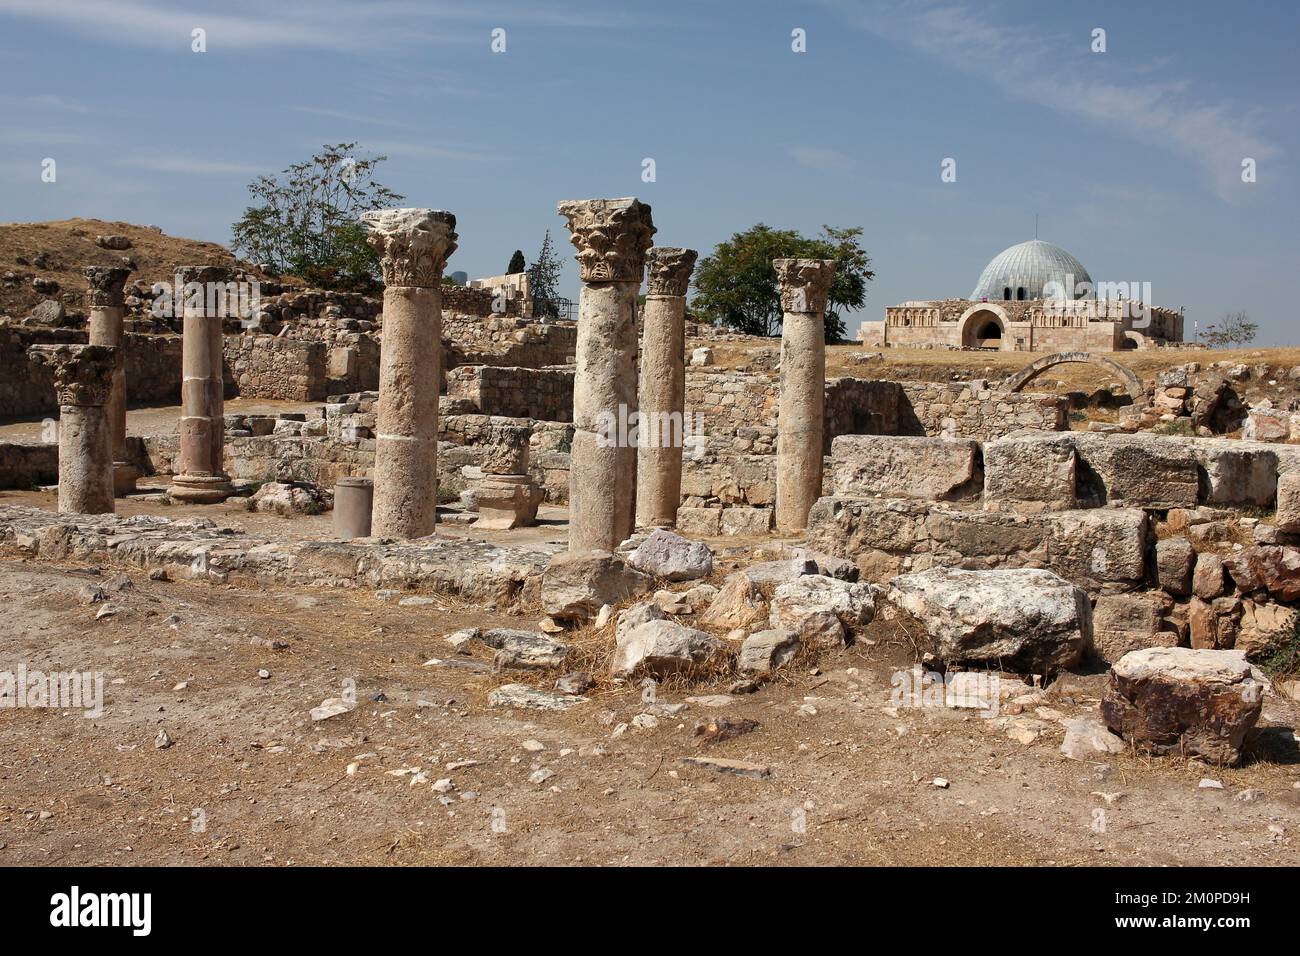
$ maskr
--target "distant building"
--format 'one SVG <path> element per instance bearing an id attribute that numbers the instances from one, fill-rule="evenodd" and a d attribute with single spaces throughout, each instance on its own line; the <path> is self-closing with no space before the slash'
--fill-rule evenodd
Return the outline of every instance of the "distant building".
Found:
<path id="1" fill-rule="evenodd" d="M 517 301 L 517 314 L 531 315 L 531 296 L 528 272 L 521 272 L 473 279 L 467 281 L 470 287 L 491 290 L 495 296 L 500 296 L 503 302 Z M 504 312 L 508 310 L 504 306 L 499 311 Z"/>
<path id="2" fill-rule="evenodd" d="M 1044 352 L 1077 351 L 1112 351 L 1177 344 L 1183 342 L 1183 317 L 1180 311 L 1155 307 L 1139 298 L 1145 292 L 1126 283 L 1095 283 L 1078 259 L 1059 246 L 1036 239 L 1009 247 L 989 261 L 969 299 L 911 301 L 886 308 L 884 320 L 862 322 L 860 338 L 866 346 L 910 348 L 960 348 Z"/>

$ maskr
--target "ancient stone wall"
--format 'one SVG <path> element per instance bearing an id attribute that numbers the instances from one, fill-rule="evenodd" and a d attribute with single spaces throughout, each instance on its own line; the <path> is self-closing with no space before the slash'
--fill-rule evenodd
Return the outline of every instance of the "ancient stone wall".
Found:
<path id="1" fill-rule="evenodd" d="M 445 369 L 474 364 L 539 368 L 570 363 L 576 353 L 576 323 L 566 321 L 538 322 L 518 317 L 493 315 L 485 317 L 449 311 L 444 304 L 443 323 L 443 364 Z"/>
<path id="2" fill-rule="evenodd" d="M 247 333 L 236 337 L 227 337 L 225 344 L 225 362 L 240 397 L 293 401 L 318 401 L 325 397 L 328 388 L 327 348 L 324 342 Z"/>
<path id="3" fill-rule="evenodd" d="M 553 422 L 567 422 L 572 420 L 574 375 L 570 370 L 484 365 L 466 365 L 447 371 L 447 408 L 450 413 L 498 415 L 511 417 L 530 418 Z"/>
<path id="4" fill-rule="evenodd" d="M 913 382 L 900 383 L 907 398 L 899 414 L 898 434 L 960 437 L 982 439 L 995 438 L 1023 428 L 1058 431 L 1068 428 L 1068 400 L 1062 396 L 1028 393 L 998 394 L 983 380 L 966 383 Z"/>
<path id="5" fill-rule="evenodd" d="M 52 484 L 57 481 L 58 465 L 58 446 L 54 443 L 32 443 L 0 442 L 0 489 L 29 489 L 36 486 Z"/>

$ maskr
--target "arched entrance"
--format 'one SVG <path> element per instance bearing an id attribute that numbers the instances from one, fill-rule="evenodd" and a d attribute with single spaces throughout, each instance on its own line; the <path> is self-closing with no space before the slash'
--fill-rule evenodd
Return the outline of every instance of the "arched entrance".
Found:
<path id="1" fill-rule="evenodd" d="M 967 348 L 1001 350 L 1009 348 L 1007 341 L 1008 316 L 1001 308 L 987 303 L 982 303 L 967 310 L 959 321 L 959 331 L 961 347 Z"/>
<path id="2" fill-rule="evenodd" d="M 1140 378 L 1131 370 L 1109 359 L 1086 352 L 1063 352 L 1045 356 L 1032 363 L 1006 380 L 1000 390 L 1006 393 L 1017 392 L 1040 373 L 1053 366 L 1065 363 L 1076 362 L 1091 364 L 1107 370 L 1119 379 L 1134 402 L 1143 401 L 1146 393 Z"/>

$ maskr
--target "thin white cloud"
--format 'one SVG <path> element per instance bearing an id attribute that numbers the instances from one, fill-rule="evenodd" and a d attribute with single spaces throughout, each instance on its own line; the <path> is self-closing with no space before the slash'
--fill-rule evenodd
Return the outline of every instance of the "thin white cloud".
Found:
<path id="1" fill-rule="evenodd" d="M 799 146 L 790 148 L 788 152 L 797 163 L 808 168 L 819 171 L 829 171 L 850 169 L 854 164 L 851 158 L 840 151 L 827 147 Z"/>
<path id="2" fill-rule="evenodd" d="M 219 161 L 172 155 L 150 155 L 120 160 L 120 164 L 129 167 L 158 172 L 197 175 L 254 175 L 267 172 L 267 168 L 246 164 Z"/>
<path id="3" fill-rule="evenodd" d="M 325 108 L 302 106 L 292 106 L 287 109 L 295 112 L 348 122 L 403 129 L 411 129 L 410 124 L 393 120 Z"/>
<path id="4" fill-rule="evenodd" d="M 1209 103 L 1198 97 L 1190 82 L 1184 79 L 1162 82 L 1091 79 L 1087 77 L 1088 38 L 1062 37 L 1028 25 L 1022 19 L 1010 24 L 996 21 L 973 5 L 955 0 L 822 0 L 858 26 L 891 42 L 918 50 L 952 68 L 990 82 L 1010 97 L 1034 103 L 1128 136 L 1140 142 L 1177 151 L 1200 165 L 1209 175 L 1220 197 L 1240 196 L 1242 159 L 1249 157 L 1259 162 L 1277 156 L 1279 151 L 1238 108 L 1227 102 Z"/>

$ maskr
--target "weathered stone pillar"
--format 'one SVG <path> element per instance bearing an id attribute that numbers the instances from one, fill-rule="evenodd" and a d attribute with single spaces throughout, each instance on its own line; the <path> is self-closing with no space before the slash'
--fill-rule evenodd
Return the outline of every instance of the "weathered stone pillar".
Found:
<path id="1" fill-rule="evenodd" d="M 116 355 L 115 348 L 96 345 L 49 345 L 32 347 L 29 351 L 32 360 L 52 368 L 60 410 L 59 428 L 58 509 L 59 513 L 104 514 L 115 512 L 111 426 L 106 408 L 112 389 Z"/>
<path id="2" fill-rule="evenodd" d="M 544 494 L 528 474 L 531 429 L 525 425 L 492 424 L 488 428 L 487 453 L 482 465 L 484 476 L 477 486 L 476 494 L 478 513 L 475 528 L 502 530 L 535 524 L 537 509 Z"/>
<path id="3" fill-rule="evenodd" d="M 114 488 L 118 496 L 134 493 L 138 472 L 128 459 L 126 440 L 126 417 L 127 401 L 125 351 L 123 346 L 124 284 L 131 271 L 128 267 L 86 267 L 84 274 L 89 284 L 88 300 L 89 310 L 89 344 L 116 348 L 116 363 L 107 411 L 112 437 Z"/>
<path id="4" fill-rule="evenodd" d="M 642 318 L 642 342 L 638 392 L 639 416 L 637 461 L 636 522 L 637 527 L 666 528 L 675 526 L 681 494 L 685 390 L 685 297 L 697 255 L 696 250 L 668 247 L 652 247 L 648 253 L 647 295 Z"/>
<path id="5" fill-rule="evenodd" d="M 578 322 L 574 390 L 574 436 L 571 450 L 569 551 L 612 550 L 633 533 L 636 497 L 636 449 L 627 438 L 631 414 L 637 411 L 637 356 L 636 299 L 654 229 L 650 207 L 633 198 L 561 201 L 556 210 L 567 219 L 582 281 Z"/>
<path id="6" fill-rule="evenodd" d="M 778 259 L 773 261 L 780 285 L 783 312 L 777 454 L 777 475 L 776 522 L 779 532 L 803 532 L 811 507 L 821 495 L 823 472 L 825 353 L 824 309 L 836 266 L 832 260 L 804 259 Z"/>
<path id="7" fill-rule="evenodd" d="M 182 411 L 179 426 L 180 449 L 178 472 L 168 490 L 169 497 L 188 503 L 215 503 L 225 500 L 233 491 L 224 467 L 224 398 L 222 313 L 229 270 L 214 266 L 177 267 L 176 273 L 181 282 L 182 338 Z"/>
<path id="8" fill-rule="evenodd" d="M 361 216 L 369 230 L 368 241 L 380 256 L 385 285 L 382 321 L 372 535 L 405 539 L 427 536 L 435 531 L 437 499 L 438 397 L 441 374 L 441 281 L 447 259 L 457 247 L 456 216 L 443 210 L 411 208 L 374 210 Z"/>

